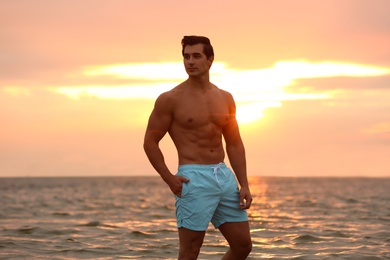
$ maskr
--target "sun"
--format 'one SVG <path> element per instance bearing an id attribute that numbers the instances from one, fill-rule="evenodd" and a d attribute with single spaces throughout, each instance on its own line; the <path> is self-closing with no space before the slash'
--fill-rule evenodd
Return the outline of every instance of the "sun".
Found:
<path id="1" fill-rule="evenodd" d="M 264 110 L 271 107 L 279 107 L 281 106 L 281 102 L 275 101 L 270 101 L 268 102 L 255 102 L 239 104 L 237 105 L 236 114 L 236 118 L 238 123 L 241 124 L 249 124 L 253 122 L 255 122 L 261 119 L 264 115 Z"/>

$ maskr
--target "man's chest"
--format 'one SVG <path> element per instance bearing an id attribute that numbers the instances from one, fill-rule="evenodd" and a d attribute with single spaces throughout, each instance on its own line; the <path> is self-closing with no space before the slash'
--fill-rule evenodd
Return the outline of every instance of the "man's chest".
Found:
<path id="1" fill-rule="evenodd" d="M 193 128 L 201 127 L 211 123 L 220 127 L 226 125 L 229 119 L 229 108 L 227 104 L 223 100 L 213 99 L 206 100 L 194 99 L 187 99 L 185 100 L 181 100 L 177 105 L 174 114 L 174 120 L 179 124 L 184 127 Z"/>

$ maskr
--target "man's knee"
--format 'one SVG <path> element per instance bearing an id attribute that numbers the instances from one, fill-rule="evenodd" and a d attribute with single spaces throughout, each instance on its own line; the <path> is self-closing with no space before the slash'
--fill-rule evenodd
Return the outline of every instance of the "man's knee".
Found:
<path id="1" fill-rule="evenodd" d="M 198 259 L 198 256 L 200 252 L 200 248 L 196 247 L 188 248 L 182 248 L 182 246 L 179 250 L 179 260 L 194 260 Z"/>
<path id="2" fill-rule="evenodd" d="M 250 253 L 252 250 L 252 242 L 249 238 L 248 240 L 244 239 L 245 240 L 241 240 L 234 248 L 231 248 L 232 251 L 234 255 L 238 257 L 237 259 L 246 259 L 246 258 Z"/>
<path id="3" fill-rule="evenodd" d="M 252 250 L 252 242 L 250 239 L 248 242 L 242 245 L 242 248 L 243 254 L 249 255 Z"/>

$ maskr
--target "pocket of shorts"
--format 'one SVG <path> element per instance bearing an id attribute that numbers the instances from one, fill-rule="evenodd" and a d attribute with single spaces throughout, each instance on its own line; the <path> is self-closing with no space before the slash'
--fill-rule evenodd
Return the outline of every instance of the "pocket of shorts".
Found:
<path id="1" fill-rule="evenodd" d="M 188 183 L 184 183 L 183 181 L 182 186 L 181 198 L 182 197 L 184 196 L 188 193 L 189 189 L 189 181 Z"/>
<path id="2" fill-rule="evenodd" d="M 179 199 L 186 195 L 188 193 L 189 189 L 188 184 L 189 186 L 189 182 L 185 183 L 186 182 L 182 182 L 182 186 L 181 197 L 179 197 L 176 195 L 175 194 L 176 199 Z M 189 179 L 186 173 L 184 172 L 178 172 L 174 175 L 179 176 L 181 176 Z"/>

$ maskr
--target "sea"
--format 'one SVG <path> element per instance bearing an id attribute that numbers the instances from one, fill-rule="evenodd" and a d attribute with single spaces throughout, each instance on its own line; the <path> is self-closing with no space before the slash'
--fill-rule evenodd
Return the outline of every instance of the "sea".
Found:
<path id="1" fill-rule="evenodd" d="M 173 259 L 177 259 L 178 239 L 175 217 L 174 198 L 166 184 L 157 176 L 150 177 L 93 177 L 41 178 L 0 178 L 0 259 Z M 253 250 L 247 259 L 390 259 L 390 178 L 340 178 L 270 177 L 250 176 L 250 183 L 254 202 L 248 211 L 253 243 Z M 198 259 L 221 259 L 228 246 L 220 232 L 210 224 Z"/>

